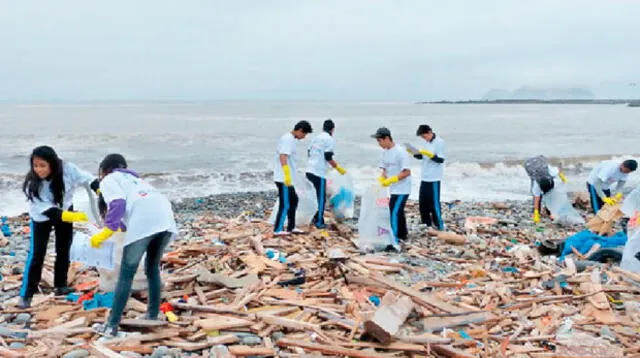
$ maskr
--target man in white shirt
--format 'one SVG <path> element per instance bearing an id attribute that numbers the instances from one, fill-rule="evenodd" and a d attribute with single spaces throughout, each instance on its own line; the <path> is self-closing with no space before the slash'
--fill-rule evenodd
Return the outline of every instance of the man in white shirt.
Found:
<path id="1" fill-rule="evenodd" d="M 342 176 L 347 172 L 334 160 L 335 142 L 333 135 L 336 126 L 331 119 L 327 119 L 323 124 L 323 132 L 314 138 L 311 143 L 308 150 L 309 161 L 306 173 L 307 179 L 313 184 L 316 191 L 318 204 L 318 211 L 314 216 L 312 221 L 317 228 L 322 229 L 326 227 L 324 220 L 324 213 L 326 197 L 326 174 L 329 166 L 334 167 Z"/>
<path id="2" fill-rule="evenodd" d="M 524 164 L 525 169 L 531 181 L 531 192 L 533 197 L 534 207 L 533 219 L 534 223 L 539 223 L 542 210 L 542 197 L 554 188 L 558 179 L 565 183 L 567 182 L 565 175 L 556 167 L 549 164 L 547 159 L 541 155 L 527 159 Z"/>
<path id="3" fill-rule="evenodd" d="M 421 165 L 422 175 L 419 196 L 419 207 L 422 224 L 434 227 L 439 230 L 444 230 L 444 226 L 441 213 L 440 195 L 441 189 L 441 181 L 443 177 L 445 154 L 445 144 L 443 139 L 435 134 L 429 125 L 420 125 L 415 134 L 423 139 L 419 146 L 419 152 L 413 155 L 417 159 L 422 161 Z"/>
<path id="4" fill-rule="evenodd" d="M 394 238 L 397 244 L 399 240 L 407 240 L 408 233 L 404 208 L 411 191 L 411 173 L 408 153 L 394 143 L 390 130 L 385 127 L 380 127 L 371 137 L 376 139 L 378 143 L 383 149 L 380 166 L 382 172 L 379 181 L 384 187 L 390 187 L 390 200 L 389 204 L 391 217 L 391 226 Z"/>
<path id="5" fill-rule="evenodd" d="M 274 181 L 278 189 L 279 201 L 278 211 L 276 216 L 274 232 L 275 236 L 281 236 L 288 235 L 292 233 L 302 233 L 302 231 L 295 228 L 295 215 L 298 203 L 298 198 L 294 186 L 296 171 L 295 159 L 296 153 L 296 140 L 300 140 L 305 138 L 307 134 L 312 133 L 312 128 L 309 122 L 304 120 L 297 123 L 292 131 L 285 133 L 279 140 L 276 153 L 274 167 Z M 285 219 L 288 221 L 287 228 L 284 227 Z"/>
<path id="6" fill-rule="evenodd" d="M 622 162 L 613 160 L 609 161 L 604 161 L 598 164 L 591 172 L 587 181 L 587 186 L 591 199 L 591 203 L 594 213 L 597 213 L 604 203 L 612 205 L 616 203 L 622 196 L 621 191 L 627 180 L 628 174 L 635 171 L 638 165 L 637 161 L 629 159 Z"/>

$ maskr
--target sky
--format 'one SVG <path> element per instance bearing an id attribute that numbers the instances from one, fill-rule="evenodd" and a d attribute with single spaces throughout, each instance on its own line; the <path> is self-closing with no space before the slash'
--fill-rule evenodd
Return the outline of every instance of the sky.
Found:
<path id="1" fill-rule="evenodd" d="M 640 48 L 638 44 L 640 1 L 632 0 L 382 0 L 182 0 L 121 0 L 99 1 L 73 0 L 0 0 L 0 101 L 152 100 L 220 100 L 235 99 L 258 100 L 426 100 L 478 98 L 492 88 L 515 89 L 523 85 L 555 88 L 581 86 L 592 90 L 598 98 L 640 96 Z"/>

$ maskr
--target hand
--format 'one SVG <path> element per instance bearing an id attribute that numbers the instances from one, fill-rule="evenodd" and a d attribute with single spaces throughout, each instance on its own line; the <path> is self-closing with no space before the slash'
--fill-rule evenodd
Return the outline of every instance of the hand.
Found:
<path id="1" fill-rule="evenodd" d="M 378 181 L 382 186 L 385 181 L 386 181 L 386 177 L 380 176 L 379 178 L 378 176 Z"/>
<path id="2" fill-rule="evenodd" d="M 419 151 L 422 155 L 426 156 L 431 159 L 432 158 L 436 155 L 435 154 L 429 151 L 425 150 L 421 150 Z"/>
<path id="3" fill-rule="evenodd" d="M 558 175 L 559 179 L 564 183 L 568 183 L 568 181 L 566 177 L 563 172 L 560 172 Z"/>
<path id="4" fill-rule="evenodd" d="M 284 185 L 288 187 L 290 187 L 292 186 L 292 182 L 291 173 L 289 165 L 284 165 L 282 167 L 284 174 Z"/>
<path id="5" fill-rule="evenodd" d="M 110 238 L 113 234 L 114 232 L 108 228 L 105 227 L 104 229 L 90 238 L 90 244 L 92 248 L 99 248 L 103 242 Z"/>
<path id="6" fill-rule="evenodd" d="M 388 178 L 386 179 L 381 182 L 382 186 L 387 187 L 393 184 L 398 182 L 399 180 L 400 179 L 396 176 L 392 176 L 394 177 Z"/>
<path id="7" fill-rule="evenodd" d="M 342 175 L 346 174 L 347 171 L 345 169 L 338 165 L 335 169 Z"/>
<path id="8" fill-rule="evenodd" d="M 89 220 L 86 214 L 82 212 L 63 211 L 61 215 L 61 219 L 62 221 L 67 223 L 82 222 L 88 222 Z"/>
<path id="9" fill-rule="evenodd" d="M 617 201 L 615 202 L 620 202 L 622 199 L 623 198 L 622 193 L 617 193 L 614 197 L 614 199 Z"/>
<path id="10" fill-rule="evenodd" d="M 613 198 L 609 197 L 606 197 L 602 198 L 602 200 L 603 202 L 609 205 L 614 205 L 616 204 L 616 200 Z"/>
<path id="11" fill-rule="evenodd" d="M 534 210 L 533 218 L 533 222 L 535 223 L 539 223 L 540 221 L 540 215 L 539 210 L 535 209 L 537 210 Z"/>

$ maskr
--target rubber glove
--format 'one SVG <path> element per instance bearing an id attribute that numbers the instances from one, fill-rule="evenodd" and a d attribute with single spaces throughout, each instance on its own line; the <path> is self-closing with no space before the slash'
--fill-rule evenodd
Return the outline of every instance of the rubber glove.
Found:
<path id="1" fill-rule="evenodd" d="M 343 168 L 341 166 L 337 165 L 335 169 L 342 175 L 344 175 L 347 171 Z"/>
<path id="2" fill-rule="evenodd" d="M 378 181 L 381 185 L 385 185 L 383 184 L 386 180 L 386 178 L 382 176 L 381 175 L 378 179 Z"/>
<path id="3" fill-rule="evenodd" d="M 284 185 L 288 187 L 290 187 L 292 186 L 292 182 L 291 173 L 289 165 L 284 165 L 282 167 L 284 174 Z"/>
<path id="4" fill-rule="evenodd" d="M 613 198 L 609 197 L 606 197 L 602 198 L 602 200 L 603 202 L 609 205 L 614 205 L 616 204 L 616 200 Z"/>
<path id="5" fill-rule="evenodd" d="M 110 228 L 104 227 L 103 230 L 98 233 L 94 235 L 90 238 L 90 244 L 92 248 L 99 248 L 103 242 L 110 238 L 113 234 L 115 232 L 109 229 Z"/>
<path id="6" fill-rule="evenodd" d="M 623 197 L 622 198 L 622 193 L 618 193 L 614 196 L 614 201 L 615 199 L 617 203 L 618 202 L 621 201 Z"/>
<path id="7" fill-rule="evenodd" d="M 560 172 L 558 175 L 558 176 L 562 182 L 566 184 L 568 181 L 566 177 L 563 172 Z"/>
<path id="8" fill-rule="evenodd" d="M 435 154 L 429 151 L 425 150 L 420 150 L 419 153 L 431 159 L 436 156 L 435 155 Z"/>
<path id="9" fill-rule="evenodd" d="M 535 223 L 539 223 L 540 221 L 540 215 L 539 210 L 535 209 L 537 210 L 534 210 L 533 218 L 533 222 Z"/>
<path id="10" fill-rule="evenodd" d="M 63 211 L 61 215 L 61 219 L 62 221 L 67 223 L 82 222 L 88 222 L 89 220 L 86 214 L 82 212 Z"/>
<path id="11" fill-rule="evenodd" d="M 388 178 L 381 182 L 382 186 L 387 187 L 393 184 L 398 182 L 399 180 L 398 176 L 394 176 L 389 178 Z"/>

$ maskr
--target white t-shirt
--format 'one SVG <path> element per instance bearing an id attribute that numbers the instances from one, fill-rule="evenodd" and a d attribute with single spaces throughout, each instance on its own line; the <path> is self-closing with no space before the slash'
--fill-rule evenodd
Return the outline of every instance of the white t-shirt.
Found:
<path id="1" fill-rule="evenodd" d="M 541 196 L 544 194 L 541 189 L 537 181 L 536 180 L 532 180 L 532 184 L 531 191 L 533 196 Z M 559 179 L 559 169 L 556 167 L 548 165 L 548 171 L 549 173 L 552 177 L 554 181 L 554 184 L 557 184 L 557 180 Z"/>
<path id="2" fill-rule="evenodd" d="M 308 166 L 306 172 L 314 174 L 322 178 L 325 178 L 329 166 L 327 161 L 325 158 L 325 153 L 330 152 L 334 152 L 335 148 L 335 140 L 328 132 L 324 132 L 314 137 L 309 146 L 309 157 Z"/>
<path id="3" fill-rule="evenodd" d="M 279 139 L 275 157 L 274 168 L 273 167 L 274 175 L 274 181 L 284 183 L 284 174 L 280 160 L 280 155 L 283 154 L 287 155 L 287 163 L 290 167 L 292 182 L 295 182 L 296 170 L 295 155 L 296 157 L 296 139 L 291 132 L 287 132 Z"/>
<path id="4" fill-rule="evenodd" d="M 124 246 L 157 233 L 167 231 L 177 234 L 177 229 L 171 205 L 168 199 L 145 181 L 129 173 L 113 172 L 102 179 L 100 183 L 100 190 L 107 204 L 117 199 L 124 199 L 126 203 L 126 211 L 123 221 L 126 228 Z"/>
<path id="5" fill-rule="evenodd" d="M 390 149 L 384 149 L 381 158 L 380 168 L 385 169 L 387 177 L 388 178 L 396 176 L 405 169 L 410 169 L 410 158 L 405 149 L 396 144 Z M 390 193 L 395 194 L 402 195 L 411 193 L 411 176 L 409 176 L 390 186 Z"/>
<path id="6" fill-rule="evenodd" d="M 421 176 L 422 174 L 421 180 L 427 182 L 441 181 L 443 179 L 444 163 L 438 163 L 424 156 L 421 162 L 422 171 Z M 437 136 L 430 142 L 423 139 L 420 144 L 420 149 L 428 151 L 433 153 L 439 157 L 445 159 L 445 144 L 443 139 Z"/>
<path id="7" fill-rule="evenodd" d="M 75 164 L 64 161 L 62 161 L 63 179 L 65 190 L 63 199 L 63 203 L 61 207 L 54 203 L 54 197 L 50 187 L 51 181 L 47 179 L 43 181 L 39 190 L 40 200 L 34 197 L 32 202 L 30 202 L 29 213 L 32 220 L 36 222 L 44 222 L 50 219 L 41 213 L 51 208 L 57 207 L 63 210 L 67 210 L 73 205 L 73 196 L 76 189 L 81 186 L 88 187 L 95 178 L 91 174 L 78 168 Z"/>
<path id="8" fill-rule="evenodd" d="M 620 167 L 622 164 L 622 162 L 616 161 L 610 160 L 612 161 L 604 161 L 598 164 L 591 172 L 588 178 L 588 183 L 595 186 L 602 185 L 601 189 L 613 189 L 613 184 L 614 184 L 620 181 L 627 181 L 628 175 L 620 171 Z"/>

